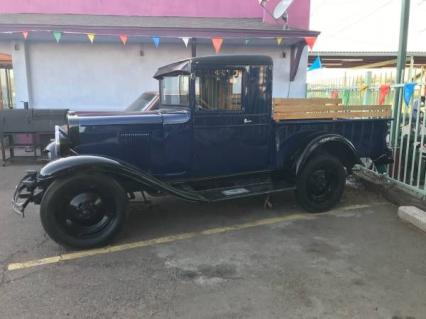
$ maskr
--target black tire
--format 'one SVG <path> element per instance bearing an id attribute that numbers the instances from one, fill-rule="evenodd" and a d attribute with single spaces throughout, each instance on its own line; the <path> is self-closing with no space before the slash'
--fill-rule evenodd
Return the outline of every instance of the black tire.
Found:
<path id="1" fill-rule="evenodd" d="M 299 204 L 306 210 L 313 213 L 322 212 L 329 210 L 335 206 L 340 200 L 344 190 L 346 175 L 345 169 L 340 161 L 334 157 L 327 155 L 313 156 L 302 169 L 301 173 L 297 176 L 296 187 L 296 196 Z"/>
<path id="2" fill-rule="evenodd" d="M 55 180 L 47 189 L 43 197 L 40 207 L 40 216 L 43 227 L 51 239 L 63 246 L 84 249 L 102 246 L 110 242 L 121 229 L 125 221 L 127 213 L 127 200 L 126 193 L 118 182 L 113 179 L 100 174 L 88 174 L 71 176 Z"/>

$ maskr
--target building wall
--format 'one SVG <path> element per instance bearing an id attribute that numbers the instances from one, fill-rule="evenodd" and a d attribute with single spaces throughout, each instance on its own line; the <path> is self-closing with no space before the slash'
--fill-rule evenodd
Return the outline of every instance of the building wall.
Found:
<path id="1" fill-rule="evenodd" d="M 118 110 L 124 108 L 145 91 L 152 90 L 158 90 L 158 83 L 152 77 L 158 67 L 182 59 L 190 57 L 190 49 L 184 47 L 182 43 L 176 44 L 163 44 L 157 50 L 150 45 L 128 45 L 124 47 L 116 44 L 100 43 L 89 45 L 85 43 L 41 43 L 28 42 L 26 47 L 27 53 L 27 60 L 25 60 L 24 42 L 19 42 L 19 51 L 11 50 L 16 81 L 16 93 L 18 107 L 23 105 L 18 102 L 30 100 L 30 106 L 37 108 L 68 108 L 76 110 Z M 261 47 L 257 48 L 237 47 L 228 46 L 223 48 L 222 54 L 266 54 L 272 56 L 274 61 L 274 97 L 305 97 L 307 50 L 302 58 L 296 80 L 290 84 L 289 79 L 289 51 L 286 58 L 282 57 L 282 49 Z M 205 46 L 199 45 L 196 55 L 201 56 L 214 54 L 211 45 Z M 13 48 L 13 44 L 6 44 L 0 41 L 0 53 L 3 47 Z M 142 49 L 144 54 L 140 55 Z"/>
<path id="2" fill-rule="evenodd" d="M 0 13 L 28 13 L 73 14 L 106 15 L 139 16 L 170 16 L 193 17 L 211 17 L 234 18 L 263 18 L 264 21 L 274 23 L 262 7 L 260 7 L 257 0 L 147 0 L 40 0 L 1 0 Z M 308 29 L 309 25 L 310 0 L 294 0 L 293 4 L 289 7 L 290 25 L 295 27 Z M 267 5 L 270 12 L 272 11 L 278 0 L 270 0 Z"/>

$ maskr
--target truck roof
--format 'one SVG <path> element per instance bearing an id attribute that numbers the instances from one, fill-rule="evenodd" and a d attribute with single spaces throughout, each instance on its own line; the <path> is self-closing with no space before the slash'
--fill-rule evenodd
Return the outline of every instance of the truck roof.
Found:
<path id="1" fill-rule="evenodd" d="M 185 74 L 189 74 L 191 71 L 191 63 L 198 66 L 215 65 L 272 65 L 273 63 L 271 56 L 261 55 L 221 55 L 219 56 L 215 56 L 197 57 L 183 60 L 164 66 L 160 67 L 155 74 L 154 78 L 158 79 L 166 75 Z"/>

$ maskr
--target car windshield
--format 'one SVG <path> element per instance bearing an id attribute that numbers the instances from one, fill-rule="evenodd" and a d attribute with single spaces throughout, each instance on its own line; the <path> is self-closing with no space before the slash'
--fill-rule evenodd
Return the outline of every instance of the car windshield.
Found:
<path id="1" fill-rule="evenodd" d="M 129 112 L 142 111 L 155 96 L 155 93 L 153 92 L 146 92 L 141 95 L 132 103 L 127 107 L 125 111 Z"/>
<path id="2" fill-rule="evenodd" d="M 178 75 L 176 76 L 167 76 L 160 80 L 161 105 L 188 106 L 189 104 L 189 75 Z"/>

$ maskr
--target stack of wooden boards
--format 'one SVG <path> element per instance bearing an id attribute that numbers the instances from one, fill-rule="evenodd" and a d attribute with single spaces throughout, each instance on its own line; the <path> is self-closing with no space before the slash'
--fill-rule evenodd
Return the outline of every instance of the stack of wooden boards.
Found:
<path id="1" fill-rule="evenodd" d="M 344 106 L 341 99 L 320 98 L 300 99 L 290 99 L 278 98 L 273 100 L 273 119 L 276 121 L 284 120 L 307 119 L 345 119 L 368 118 L 391 118 L 391 105 L 354 105 Z"/>

